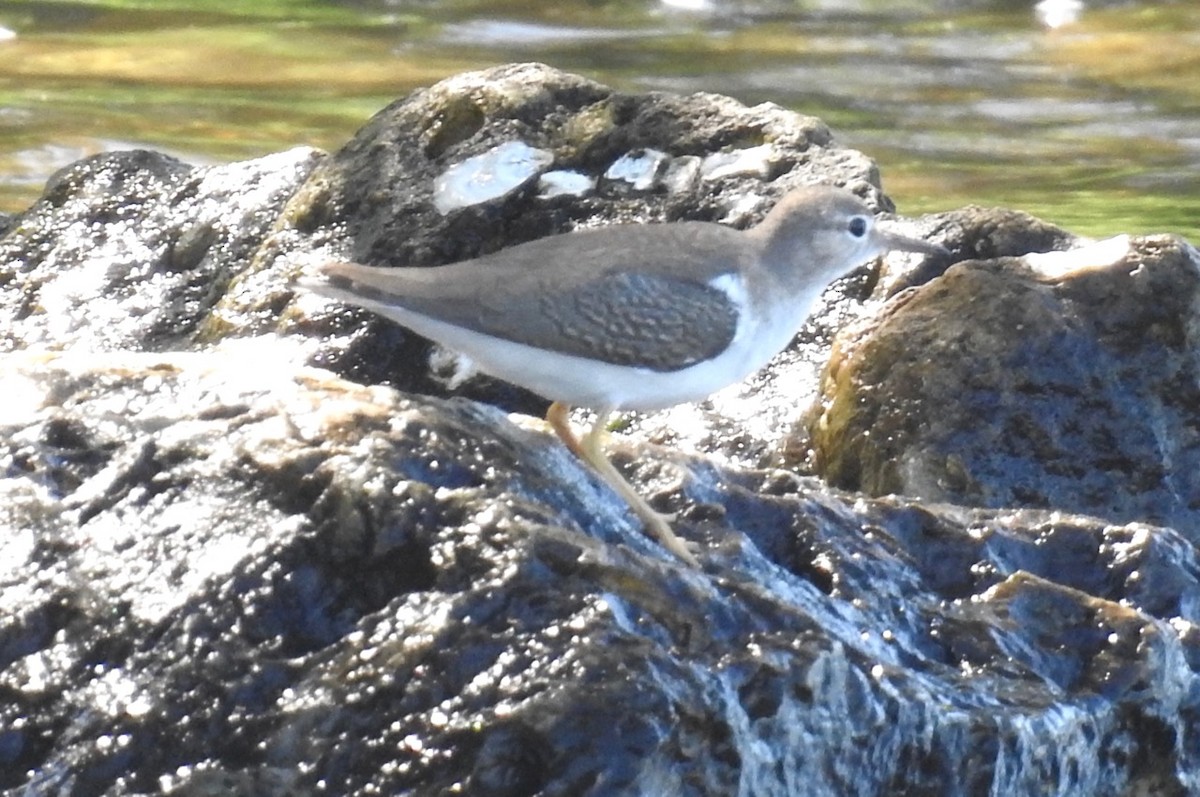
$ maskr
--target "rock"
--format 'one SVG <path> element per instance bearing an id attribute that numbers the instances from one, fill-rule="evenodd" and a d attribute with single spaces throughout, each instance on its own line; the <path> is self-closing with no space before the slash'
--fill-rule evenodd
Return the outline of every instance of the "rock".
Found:
<path id="1" fill-rule="evenodd" d="M 475 402 L 415 398 L 288 366 L 274 342 L 261 340 L 200 354 L 52 355 L 8 354 L 5 385 L 23 395 L 1 435 L 3 552 L 1 787 L 20 793 L 134 794 L 163 784 L 169 794 L 443 793 L 648 794 L 690 789 L 699 794 L 979 793 L 1180 793 L 1200 770 L 1191 744 L 1197 636 L 1188 622 L 1200 600 L 1194 547 L 1172 530 L 1029 510 L 969 510 L 900 499 L 865 500 L 770 471 L 724 472 L 702 459 L 668 452 L 637 459 L 642 482 L 666 460 L 684 475 L 662 495 L 668 503 L 700 504 L 679 525 L 711 551 L 704 574 L 663 555 L 597 481 L 548 437 Z"/>
<path id="2" fill-rule="evenodd" d="M 959 262 L 942 277 L 898 297 L 839 337 L 823 381 L 822 396 L 808 422 L 816 472 L 835 486 L 876 495 L 893 493 L 975 506 L 1056 508 L 1123 522 L 1136 520 L 1172 526 L 1191 536 L 1200 533 L 1200 385 L 1195 319 L 1200 302 L 1200 254 L 1180 239 L 1162 236 L 1118 240 L 1051 256 Z"/>
<path id="3" fill-rule="evenodd" d="M 1081 245 L 1080 239 L 1068 232 L 1022 212 L 1001 208 L 967 207 L 923 219 L 912 234 L 935 238 L 941 241 L 955 253 L 954 262 L 973 260 L 982 261 L 1067 250 Z M 875 298 L 888 298 L 907 288 L 916 287 L 940 275 L 952 262 L 930 258 L 923 261 L 914 269 L 902 260 L 885 260 L 876 278 L 872 293 Z"/>
<path id="4" fill-rule="evenodd" d="M 1200 572 L 1191 535 L 1186 469 L 1143 442 L 1151 420 L 1173 434 L 1190 428 L 1194 252 L 1169 237 L 1093 246 L 1020 213 L 972 208 L 910 222 L 973 261 L 918 271 L 901 258 L 843 280 L 796 348 L 753 381 L 697 407 L 633 419 L 613 458 L 702 550 L 703 572 L 680 564 L 646 537 L 626 507 L 537 422 L 502 410 L 537 402 L 477 382 L 467 395 L 492 395 L 494 406 L 449 395 L 427 373 L 424 344 L 395 327 L 291 291 L 287 283 L 308 257 L 353 256 L 377 262 L 440 263 L 545 233 L 621 219 L 716 218 L 747 225 L 794 182 L 820 178 L 848 183 L 882 210 L 891 209 L 865 156 L 836 148 L 819 120 L 712 96 L 628 95 L 536 64 L 457 76 L 385 109 L 339 154 L 298 151 L 204 170 L 150 152 L 101 156 L 69 167 L 0 236 L 0 314 L 7 334 L 0 361 L 0 785 L 3 795 L 600 794 L 796 795 L 893 794 L 1181 795 L 1200 792 L 1197 732 Z M 856 315 L 825 386 L 871 386 L 854 403 L 922 396 L 865 355 L 881 351 L 923 374 L 920 354 L 934 352 L 949 384 L 964 339 L 982 352 L 1035 351 L 1040 370 L 977 369 L 978 388 L 911 404 L 914 419 L 940 433 L 938 452 L 973 466 L 971 491 L 938 493 L 961 503 L 842 491 L 802 472 L 751 465 L 797 461 L 793 434 L 836 332 Z M 1172 474 L 1171 490 L 1122 487 L 1084 436 L 1075 469 L 1114 491 L 1107 504 L 1076 496 L 1053 455 L 1042 509 L 1018 500 L 1056 448 L 1014 447 L 1007 472 L 979 453 L 988 415 L 956 408 L 1057 371 L 1055 395 L 1011 395 L 1009 413 L 1031 403 L 1029 430 L 1088 391 L 1108 402 L 1089 423 L 1113 436 L 1121 469 Z M 454 203 L 499 169 L 509 181 L 492 199 L 441 214 L 432 201 L 439 177 L 452 176 Z M 850 423 L 821 455 L 862 456 Z M 904 347 L 886 339 L 914 308 L 942 315 L 906 327 Z M 830 418 L 855 419 L 832 389 Z M 1062 359 L 1063 340 L 1089 360 Z M 900 426 L 900 442 L 928 441 Z M 645 438 L 691 443 L 660 449 Z M 1190 456 L 1186 434 L 1170 453 Z"/>
<path id="5" fill-rule="evenodd" d="M 0 293 L 0 324 L 6 332 L 0 350 L 83 347 L 101 351 L 178 349 L 194 347 L 201 326 L 259 246 L 287 200 L 321 157 L 315 150 L 301 148 L 249 162 L 197 169 L 158 152 L 136 151 L 95 155 L 63 169 L 51 179 L 39 201 L 11 222 L 0 238 L 0 283 L 9 287 Z M 275 285 L 273 325 L 281 286 Z"/>

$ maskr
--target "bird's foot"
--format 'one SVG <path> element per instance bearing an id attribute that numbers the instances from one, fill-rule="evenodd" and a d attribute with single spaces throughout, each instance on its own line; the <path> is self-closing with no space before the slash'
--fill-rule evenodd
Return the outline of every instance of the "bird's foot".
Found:
<path id="1" fill-rule="evenodd" d="M 675 514 L 666 515 L 658 512 L 649 507 L 644 501 L 639 501 L 640 506 L 631 501 L 631 506 L 642 521 L 648 533 L 652 536 L 662 545 L 683 561 L 696 568 L 700 568 L 700 562 L 693 553 L 687 542 L 675 534 L 671 524 L 676 518 Z"/>

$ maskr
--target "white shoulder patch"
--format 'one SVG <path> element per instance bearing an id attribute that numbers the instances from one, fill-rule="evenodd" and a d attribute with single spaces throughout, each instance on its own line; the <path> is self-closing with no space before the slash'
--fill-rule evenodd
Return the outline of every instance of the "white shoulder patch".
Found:
<path id="1" fill-rule="evenodd" d="M 1062 252 L 1032 253 L 1022 256 L 1026 263 L 1045 277 L 1060 281 L 1082 272 L 1098 270 L 1113 266 L 1131 252 L 1131 243 L 1128 235 L 1119 235 L 1108 239 L 1089 243 L 1078 248 Z"/>
<path id="2" fill-rule="evenodd" d="M 724 293 L 735 306 L 740 310 L 745 307 L 746 299 L 746 291 L 742 277 L 735 272 L 727 272 L 712 279 L 708 282 L 709 286 Z"/>

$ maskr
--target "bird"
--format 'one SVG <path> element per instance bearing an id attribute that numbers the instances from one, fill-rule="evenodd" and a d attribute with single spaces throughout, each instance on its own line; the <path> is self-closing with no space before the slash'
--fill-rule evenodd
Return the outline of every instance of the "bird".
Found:
<path id="1" fill-rule="evenodd" d="M 711 221 L 623 223 L 548 236 L 471 259 L 434 267 L 378 267 L 343 261 L 324 262 L 298 284 L 312 293 L 370 310 L 468 358 L 480 370 L 551 400 L 545 419 L 568 449 L 592 468 L 631 508 L 653 538 L 682 560 L 698 568 L 698 560 L 671 527 L 672 516 L 657 513 L 610 462 L 603 448 L 608 419 L 615 412 L 657 410 L 682 403 L 697 401 L 756 372 L 791 342 L 826 287 L 836 278 L 892 249 L 939 257 L 949 253 L 940 245 L 880 228 L 865 201 L 840 187 L 814 185 L 791 189 L 756 225 L 744 230 Z M 592 427 L 580 438 L 572 429 L 568 415 L 574 406 L 594 411 Z"/>

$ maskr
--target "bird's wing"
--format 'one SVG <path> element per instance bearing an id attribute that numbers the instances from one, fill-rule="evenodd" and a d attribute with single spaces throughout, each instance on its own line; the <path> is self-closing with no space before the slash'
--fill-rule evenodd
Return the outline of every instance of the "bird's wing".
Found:
<path id="1" fill-rule="evenodd" d="M 413 312 L 502 339 L 619 365 L 636 366 L 658 371 L 675 371 L 716 356 L 728 346 L 736 332 L 739 307 L 713 280 L 734 270 L 733 258 L 719 253 L 737 252 L 737 232 L 717 225 L 698 223 L 605 228 L 542 239 L 477 259 L 435 268 L 370 269 L 365 267 L 333 266 L 326 270 L 330 279 L 350 281 L 352 288 L 371 293 L 374 301 L 386 300 Z"/>
<path id="2" fill-rule="evenodd" d="M 611 273 L 564 291 L 522 296 L 515 302 L 506 302 L 506 312 L 489 314 L 481 320 L 482 332 L 616 365 L 636 366 L 658 371 L 675 371 L 716 356 L 729 345 L 736 331 L 738 308 L 724 292 L 708 285 L 633 272 Z"/>

